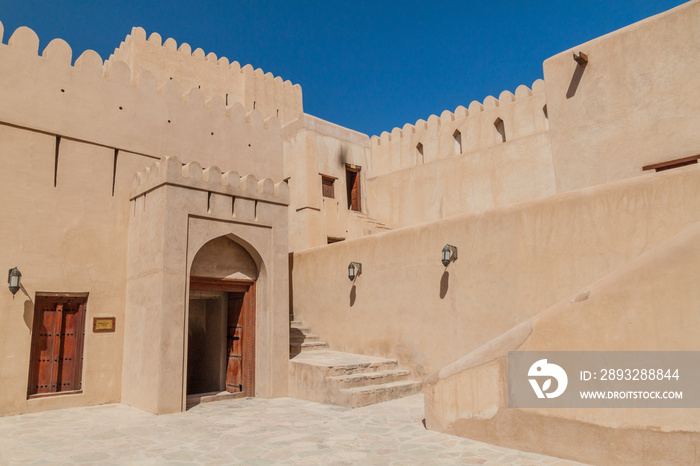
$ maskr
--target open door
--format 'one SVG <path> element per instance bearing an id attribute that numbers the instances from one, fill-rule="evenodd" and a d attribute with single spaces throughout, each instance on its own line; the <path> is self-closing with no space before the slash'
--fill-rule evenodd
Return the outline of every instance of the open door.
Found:
<path id="1" fill-rule="evenodd" d="M 191 277 L 190 292 L 191 297 L 203 292 L 218 293 L 225 308 L 223 315 L 225 341 L 222 365 L 211 360 L 218 357 L 215 349 L 204 354 L 202 348 L 217 348 L 216 343 L 212 344 L 211 340 L 222 334 L 215 329 L 197 333 L 193 331 L 198 322 L 222 322 L 217 316 L 201 317 L 197 320 L 195 297 L 190 299 L 190 339 L 188 343 L 188 395 L 225 391 L 245 397 L 255 396 L 255 283 L 247 280 L 220 279 L 201 277 Z M 221 368 L 222 372 L 220 377 L 212 377 L 212 372 Z M 210 381 L 221 380 L 222 384 Z M 206 310 L 210 314 L 216 311 Z"/>
<path id="2" fill-rule="evenodd" d="M 361 175 L 360 177 L 361 167 L 354 165 L 346 164 L 346 182 L 348 206 L 349 209 L 360 212 L 361 210 L 361 187 L 360 183 Z"/>

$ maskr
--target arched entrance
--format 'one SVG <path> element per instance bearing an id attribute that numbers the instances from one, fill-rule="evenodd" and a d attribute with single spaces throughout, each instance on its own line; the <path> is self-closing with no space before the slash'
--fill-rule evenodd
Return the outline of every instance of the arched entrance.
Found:
<path id="1" fill-rule="evenodd" d="M 224 394 L 237 397 L 255 396 L 255 344 L 256 284 L 258 269 L 253 259 L 244 248 L 228 237 L 223 236 L 209 241 L 195 255 L 190 272 L 188 318 L 187 368 L 187 387 L 188 403 L 200 401 L 203 396 L 213 396 Z"/>

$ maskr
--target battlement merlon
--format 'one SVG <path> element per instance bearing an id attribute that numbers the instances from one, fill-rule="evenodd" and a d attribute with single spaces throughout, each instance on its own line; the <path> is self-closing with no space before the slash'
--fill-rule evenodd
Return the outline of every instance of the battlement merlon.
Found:
<path id="1" fill-rule="evenodd" d="M 177 81 L 183 88 L 200 88 L 207 99 L 218 95 L 229 105 L 238 101 L 248 111 L 255 109 L 262 112 L 265 117 L 277 116 L 283 124 L 296 119 L 303 111 L 303 99 L 301 86 L 248 65 L 241 66 L 237 61 L 230 62 L 226 57 L 218 58 L 215 53 L 205 53 L 200 47 L 193 50 L 187 42 L 179 45 L 172 37 L 163 41 L 159 34 L 154 32 L 148 38 L 145 29 L 136 26 L 105 63 L 105 69 L 109 68 L 115 60 L 121 60 L 129 65 L 134 76 L 144 71 L 149 71 L 155 76 L 159 86 L 170 80 Z"/>
<path id="2" fill-rule="evenodd" d="M 538 79 L 533 83 L 532 88 L 522 85 L 518 86 L 514 94 L 506 90 L 500 94 L 498 99 L 489 95 L 482 102 L 472 101 L 468 107 L 459 106 L 452 112 L 445 110 L 440 116 L 432 115 L 426 120 L 420 119 L 414 124 L 408 123 L 401 128 L 396 127 L 391 132 L 383 131 L 380 136 L 372 136 L 370 140 L 374 171 L 372 175 L 377 176 L 408 168 L 418 164 L 451 157 L 457 154 L 462 155 L 493 147 L 503 142 L 510 141 L 547 131 L 549 127 L 546 105 L 545 81 Z M 500 134 L 494 127 L 500 123 Z"/>
<path id="3" fill-rule="evenodd" d="M 203 169 L 197 161 L 184 164 L 176 157 L 165 157 L 145 169 L 134 174 L 130 199 L 132 200 L 164 185 L 174 185 L 244 199 L 256 200 L 285 206 L 289 205 L 289 188 L 286 182 L 282 181 L 275 184 L 271 179 L 267 178 L 259 180 L 253 175 L 240 176 L 236 171 L 222 172 L 216 165 Z"/>

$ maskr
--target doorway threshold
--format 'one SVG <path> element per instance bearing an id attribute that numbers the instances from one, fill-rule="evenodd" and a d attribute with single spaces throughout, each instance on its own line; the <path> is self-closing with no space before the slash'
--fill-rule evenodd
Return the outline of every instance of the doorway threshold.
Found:
<path id="1" fill-rule="evenodd" d="M 220 392 L 212 392 L 197 394 L 187 395 L 186 400 L 186 407 L 188 408 L 192 407 L 201 403 L 205 403 L 230 399 L 243 398 L 245 397 L 243 393 L 233 393 L 225 391 Z"/>

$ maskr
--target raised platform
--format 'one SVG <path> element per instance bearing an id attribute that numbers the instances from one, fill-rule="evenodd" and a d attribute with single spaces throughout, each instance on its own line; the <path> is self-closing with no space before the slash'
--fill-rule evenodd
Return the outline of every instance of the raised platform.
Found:
<path id="1" fill-rule="evenodd" d="M 303 351 L 290 360 L 290 396 L 311 401 L 354 408 L 395 399 L 421 392 L 421 382 L 409 379 L 410 371 L 398 368 L 398 360 L 327 350 Z"/>

